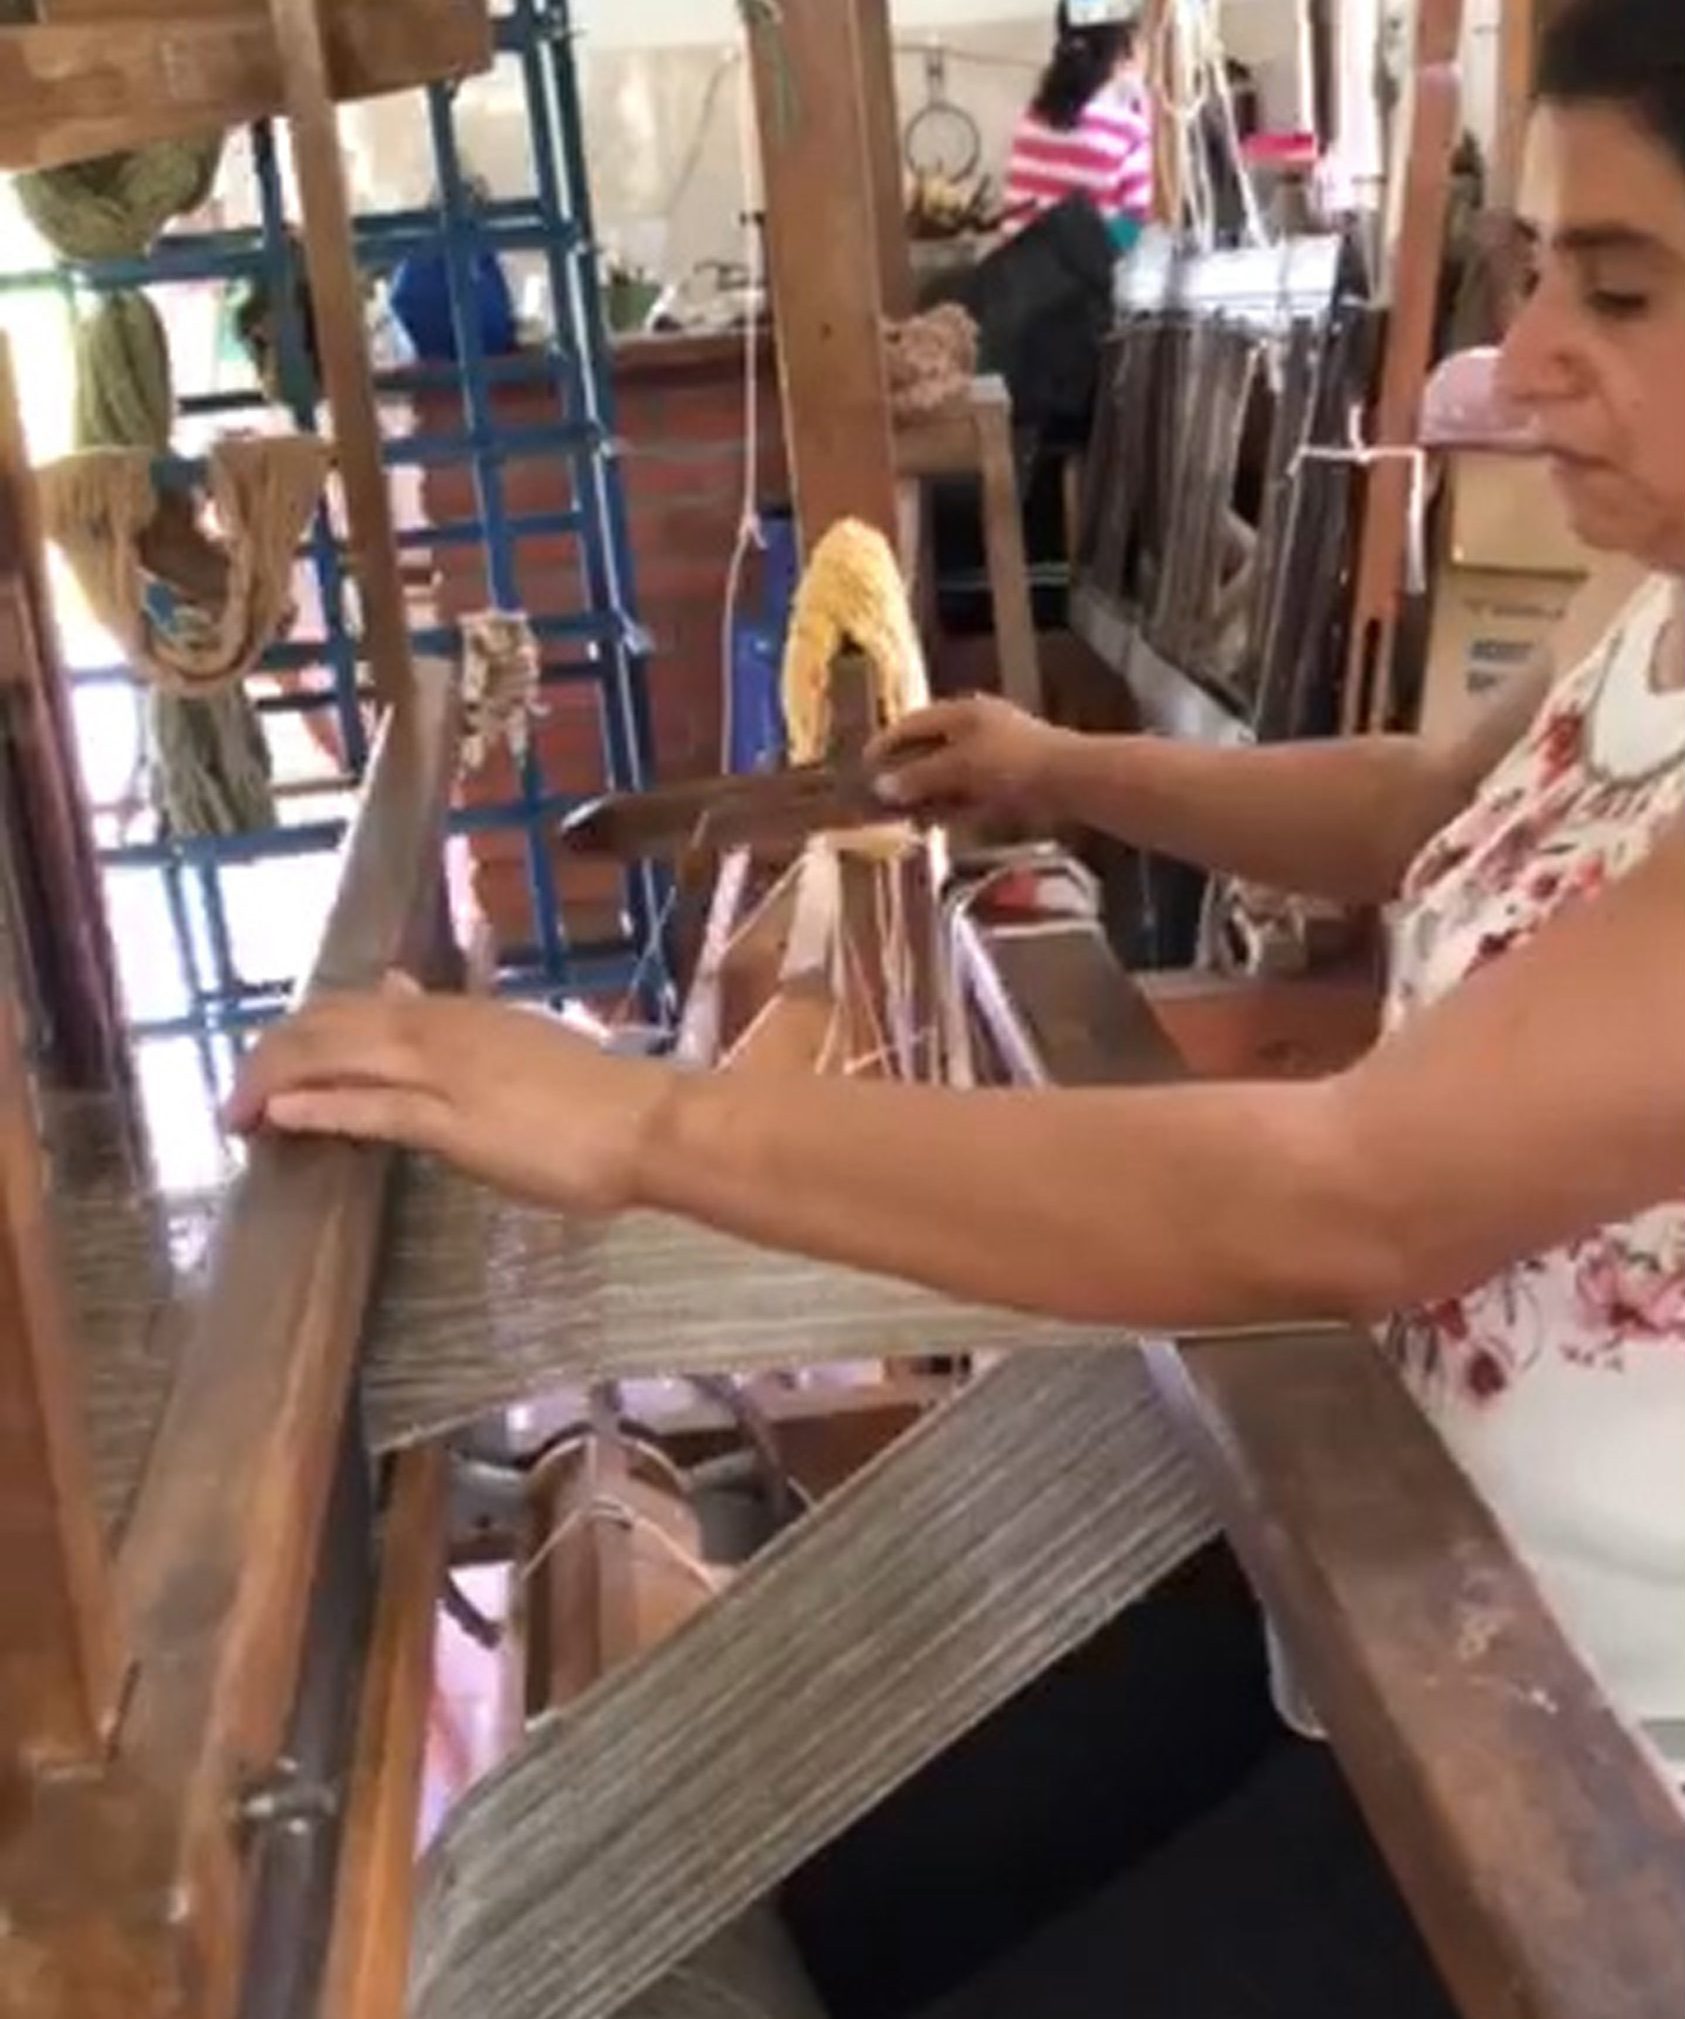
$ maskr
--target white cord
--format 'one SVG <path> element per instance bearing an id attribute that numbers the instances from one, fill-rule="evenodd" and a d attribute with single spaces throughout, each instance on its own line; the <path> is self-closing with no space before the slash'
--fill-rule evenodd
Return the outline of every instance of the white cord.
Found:
<path id="1" fill-rule="evenodd" d="M 743 51 L 735 50 L 724 55 L 716 65 L 705 90 L 695 129 L 680 168 L 675 177 L 662 211 L 663 218 L 670 224 L 688 193 L 701 167 L 722 89 L 733 70 L 743 63 Z"/>
<path id="2" fill-rule="evenodd" d="M 670 224 L 694 183 L 704 159 L 723 88 L 732 71 L 744 67 L 745 51 L 735 49 L 719 59 L 705 89 L 694 128 L 660 213 Z M 896 57 L 925 57 L 934 51 L 948 62 L 975 68 L 1003 70 L 1035 76 L 1039 66 L 1037 61 L 1004 53 L 962 48 L 939 39 L 935 41 L 898 42 L 894 45 Z"/>
<path id="3" fill-rule="evenodd" d="M 739 524 L 727 573 L 722 629 L 721 724 L 720 771 L 731 772 L 736 724 L 736 701 L 733 656 L 734 633 L 744 574 L 751 552 L 765 552 L 766 540 L 759 509 L 759 473 L 761 430 L 760 329 L 752 307 L 764 291 L 763 241 L 756 220 L 758 182 L 758 136 L 750 67 L 746 59 L 740 66 L 739 130 L 740 190 L 744 262 L 747 277 L 743 356 L 745 433 L 744 482 Z"/>
<path id="4" fill-rule="evenodd" d="M 1208 111 L 1217 109 L 1223 143 L 1241 193 L 1247 239 L 1254 245 L 1268 245 L 1270 239 L 1241 146 L 1227 70 L 1227 54 L 1221 33 L 1219 0 L 1173 0 L 1161 16 L 1149 62 L 1154 98 L 1161 113 L 1173 126 L 1185 216 L 1181 220 L 1199 250 L 1213 250 L 1216 237 L 1216 196 L 1202 130 Z"/>

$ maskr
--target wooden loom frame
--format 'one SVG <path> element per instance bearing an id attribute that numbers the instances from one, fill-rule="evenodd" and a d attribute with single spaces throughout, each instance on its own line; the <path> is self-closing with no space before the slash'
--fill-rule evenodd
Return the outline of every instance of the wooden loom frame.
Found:
<path id="1" fill-rule="evenodd" d="M 356 1509 L 352 1382 L 389 1160 L 348 1146 L 260 1145 L 224 1207 L 206 1296 L 122 1551 L 107 1563 L 96 1528 L 20 1060 L 0 1052 L 0 1297 L 0 1540 L 20 1570 L 0 1598 L 0 1760 L 10 1801 L 0 1832 L 0 2019 L 230 2019 L 252 1939 L 253 1846 L 277 1820 L 309 1820 L 313 1789 L 286 1774 L 285 1749 L 301 1681 L 323 1647 L 324 1542 L 364 1550 L 369 1515 Z M 1361 1343 L 1326 1337 L 1160 1353 L 1161 1378 L 1241 1552 L 1288 1629 L 1374 1828 L 1469 2019 L 1674 2019 L 1685 2006 L 1685 1826 L 1649 1766 L 1612 1717 L 1465 1483 Z M 354 535 L 372 588 L 370 648 L 389 713 L 311 986 L 365 984 L 397 962 L 449 975 L 440 867 L 457 727 L 449 676 L 411 671 L 400 634 L 380 622 L 392 543 L 378 467 L 328 90 L 330 67 L 313 0 L 269 0 L 283 101 L 304 135 L 306 237 Z M 848 512 L 895 532 L 895 473 L 877 340 L 880 275 L 890 273 L 882 158 L 869 175 L 860 93 L 836 89 L 881 32 L 884 0 L 784 0 L 783 47 L 805 115 L 783 139 L 767 117 L 771 234 L 792 455 L 807 533 Z M 394 2019 L 400 2008 L 433 1608 L 447 1553 L 446 1461 L 427 1450 L 394 1467 L 358 1690 L 360 1704 L 322 2009 L 334 2019 Z M 1314 1069 L 1354 1043 L 1352 1001 L 1320 992 L 1161 986 L 1149 1017 L 1089 927 L 1047 938 L 980 929 L 965 942 L 970 985 L 1004 1066 L 1022 1078 L 1132 1078 L 1164 1071 L 1166 1031 L 1198 1060 L 1239 1075 L 1286 1056 Z M 804 229 L 822 196 L 837 220 L 822 246 Z M 773 53 L 763 46 L 756 71 L 770 115 Z M 692 1031 L 709 1022 L 704 985 Z"/>

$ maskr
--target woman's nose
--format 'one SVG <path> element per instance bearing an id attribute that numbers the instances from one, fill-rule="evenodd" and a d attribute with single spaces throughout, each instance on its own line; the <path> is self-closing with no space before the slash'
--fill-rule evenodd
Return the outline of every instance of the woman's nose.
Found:
<path id="1" fill-rule="evenodd" d="M 1576 379 L 1573 367 L 1571 337 L 1563 328 L 1560 314 L 1540 288 L 1524 301 L 1500 349 L 1496 377 L 1497 392 L 1507 406 L 1530 414 L 1573 395 Z"/>

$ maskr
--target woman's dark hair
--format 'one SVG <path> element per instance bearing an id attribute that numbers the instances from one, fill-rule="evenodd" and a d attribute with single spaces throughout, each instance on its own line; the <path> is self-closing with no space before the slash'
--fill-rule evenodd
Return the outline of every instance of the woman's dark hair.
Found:
<path id="1" fill-rule="evenodd" d="M 1054 54 L 1042 76 L 1031 110 L 1055 131 L 1070 131 L 1119 65 L 1132 54 L 1135 43 L 1135 27 L 1129 21 L 1083 28 L 1072 27 L 1068 8 L 1062 3 L 1058 10 L 1057 39 Z"/>
<path id="2" fill-rule="evenodd" d="M 1539 102 L 1562 106 L 1608 104 L 1627 111 L 1685 167 L 1685 4 L 1680 0 L 1568 0 L 1549 19 L 1541 34 L 1534 95 Z"/>

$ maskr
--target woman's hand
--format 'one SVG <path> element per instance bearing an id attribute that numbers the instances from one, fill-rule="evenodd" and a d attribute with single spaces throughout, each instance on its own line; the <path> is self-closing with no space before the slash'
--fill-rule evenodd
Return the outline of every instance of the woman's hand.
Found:
<path id="1" fill-rule="evenodd" d="M 652 1129 L 677 1076 L 660 1063 L 616 1057 L 542 1015 L 477 999 L 428 995 L 396 976 L 377 994 L 323 996 L 264 1038 L 246 1063 L 226 1112 L 230 1127 L 245 1135 L 261 1130 L 387 1143 L 440 1156 L 498 1191 L 564 1210 L 607 1215 L 635 1204 Z"/>
<path id="2" fill-rule="evenodd" d="M 869 753 L 869 763 L 881 768 L 878 789 L 888 804 L 912 813 L 939 813 L 945 818 L 981 815 L 1017 823 L 1044 824 L 1057 820 L 1061 758 L 1077 739 L 995 697 L 978 696 L 936 704 L 902 721 L 878 740 Z M 920 745 L 936 744 L 930 754 L 914 754 Z"/>

